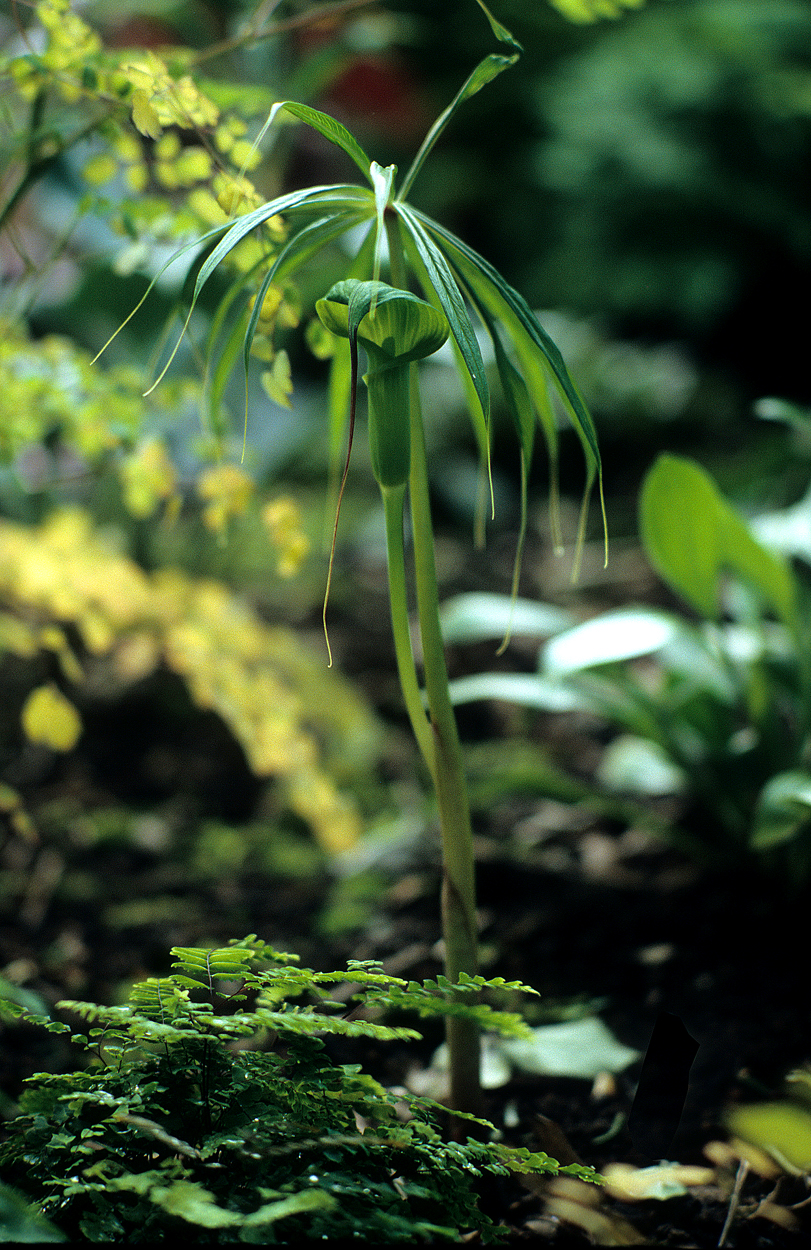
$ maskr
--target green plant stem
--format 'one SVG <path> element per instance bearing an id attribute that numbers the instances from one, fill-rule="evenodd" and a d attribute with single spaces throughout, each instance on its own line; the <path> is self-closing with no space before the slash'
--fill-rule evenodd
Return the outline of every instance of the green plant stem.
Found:
<path id="1" fill-rule="evenodd" d="M 443 872 L 441 910 L 446 976 L 457 983 L 460 973 L 476 975 L 478 968 L 475 874 L 470 808 L 456 721 L 450 695 L 440 622 L 425 440 L 416 367 L 410 364 L 411 467 L 409 485 L 418 615 L 423 651 L 425 685 L 433 745 L 434 766 L 432 770 L 436 791 L 442 839 Z M 478 1114 L 481 1104 L 479 1029 L 474 1022 L 449 1016 L 446 1027 L 449 1056 L 450 1108 Z M 407 290 L 404 256 L 395 216 L 386 214 L 392 284 Z"/>
<path id="2" fill-rule="evenodd" d="M 412 464 L 410 491 L 418 613 L 424 656 L 425 685 L 435 749 L 435 780 L 442 838 L 443 870 L 441 907 L 446 976 L 457 983 L 461 972 L 476 976 L 478 961 L 474 854 L 468 795 L 455 716 L 450 697 L 440 622 L 424 435 L 416 376 L 412 378 L 411 406 Z M 451 1108 L 479 1113 L 481 1103 L 479 1030 L 473 1021 L 450 1017 L 447 1023 L 450 1081 Z"/>
<path id="3" fill-rule="evenodd" d="M 433 736 L 426 715 L 415 667 L 409 628 L 403 529 L 405 491 L 404 487 L 381 488 L 386 528 L 389 591 L 392 625 L 399 679 L 411 726 L 427 766 L 436 786 L 435 754 Z"/>

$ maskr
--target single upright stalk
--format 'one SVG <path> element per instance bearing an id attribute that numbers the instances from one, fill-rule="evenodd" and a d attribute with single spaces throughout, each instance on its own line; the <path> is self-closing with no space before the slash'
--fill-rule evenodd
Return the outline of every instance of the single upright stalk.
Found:
<path id="1" fill-rule="evenodd" d="M 456 721 L 450 697 L 440 621 L 424 434 L 416 376 L 412 377 L 411 406 L 412 466 L 409 484 L 413 534 L 417 606 L 424 658 L 425 685 L 435 749 L 435 781 L 442 837 L 443 871 L 441 909 L 446 975 L 452 982 L 458 982 L 460 973 L 476 976 L 478 961 L 474 855 L 469 803 Z M 479 1113 L 481 1100 L 479 1027 L 473 1021 L 449 1016 L 447 1024 L 451 1108 Z"/>
<path id="2" fill-rule="evenodd" d="M 369 366 L 364 379 L 367 387 L 370 461 L 382 495 L 386 525 L 389 590 L 397 666 L 407 711 L 436 790 L 442 838 L 443 879 L 441 912 L 447 978 L 454 983 L 477 973 L 477 933 L 475 899 L 475 870 L 469 807 L 456 722 L 450 697 L 440 622 L 424 432 L 415 362 L 435 352 L 446 341 L 450 327 L 444 313 L 407 291 L 402 249 L 394 215 L 386 213 L 389 235 L 392 284 L 351 280 L 337 283 L 316 306 L 324 326 L 349 340 L 354 394 L 359 343 L 364 346 Z M 452 1014 L 447 1017 L 451 1110 L 476 1113 L 480 1107 L 479 1030 L 474 1022 Z M 427 714 L 420 689 L 410 635 L 403 525 L 406 489 L 410 498 L 417 608 L 423 650 Z M 464 1127 L 458 1118 L 453 1129 L 461 1136 Z M 350 441 L 355 409 L 353 401 L 350 412 Z"/>
<path id="3" fill-rule="evenodd" d="M 408 365 L 411 374 L 410 395 L 411 466 L 409 486 L 418 616 L 422 644 L 426 694 L 434 750 L 432 775 L 436 790 L 442 840 L 443 872 L 441 910 L 446 976 L 456 983 L 460 974 L 477 975 L 478 959 L 474 858 L 469 803 L 456 721 L 451 701 L 440 621 L 425 441 L 416 366 Z M 450 1107 L 478 1114 L 481 1102 L 479 1029 L 474 1022 L 450 1016 L 447 1022 L 450 1082 Z M 386 219 L 389 244 L 392 285 L 406 289 L 405 265 L 396 220 L 388 213 Z"/>

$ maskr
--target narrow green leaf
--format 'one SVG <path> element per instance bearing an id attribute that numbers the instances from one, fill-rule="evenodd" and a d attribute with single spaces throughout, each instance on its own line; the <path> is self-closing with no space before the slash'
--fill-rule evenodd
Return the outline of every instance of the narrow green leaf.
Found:
<path id="1" fill-rule="evenodd" d="M 405 200 L 428 155 L 447 126 L 463 103 L 518 60 L 518 52 L 511 56 L 492 54 L 483 59 L 470 75 L 450 104 L 440 115 L 430 129 L 404 178 L 398 193 L 398 203 Z M 520 49 L 504 27 L 499 27 L 508 38 L 503 40 Z M 490 18 L 493 26 L 494 19 Z"/>
<path id="2" fill-rule="evenodd" d="M 340 123 L 329 115 L 297 101 L 288 100 L 276 103 L 272 108 L 265 128 L 271 124 L 282 109 L 309 125 L 329 141 L 339 147 L 349 156 L 362 172 L 365 178 L 370 179 L 370 171 L 371 161 L 350 132 Z"/>
<path id="3" fill-rule="evenodd" d="M 485 421 L 489 427 L 490 407 L 490 395 L 480 348 L 459 287 L 443 254 L 426 231 L 418 214 L 406 204 L 397 204 L 397 210 L 405 228 L 406 248 L 415 250 L 448 321 L 454 338 L 464 360 L 465 366 L 475 388 Z"/>
<path id="4" fill-rule="evenodd" d="M 279 280 L 290 275 L 324 246 L 369 218 L 371 214 L 371 202 L 368 210 L 343 209 L 334 211 L 307 224 L 293 234 L 280 251 L 273 264 L 274 279 Z"/>
<path id="5" fill-rule="evenodd" d="M 795 635 L 799 632 L 797 586 L 788 563 L 759 544 L 736 511 L 723 498 L 709 475 L 698 464 L 680 457 L 664 455 L 658 459 L 644 481 L 640 501 L 640 532 L 648 557 L 663 579 L 708 619 L 718 619 L 721 609 L 720 594 L 722 573 L 731 573 L 750 585 Z"/>
<path id="6" fill-rule="evenodd" d="M 520 54 L 524 50 L 522 45 L 518 42 L 509 30 L 492 15 L 482 0 L 477 0 L 477 2 L 484 13 L 496 38 L 501 42 L 505 43 L 512 47 Z"/>
<path id="7" fill-rule="evenodd" d="M 490 477 L 490 438 L 488 424 L 483 411 L 478 389 L 471 375 L 456 339 L 452 334 L 449 340 L 454 356 L 457 373 L 462 383 L 466 402 L 473 429 L 478 445 L 482 464 L 488 481 Z M 440 297 L 433 286 L 427 270 L 421 259 L 420 255 L 414 247 L 409 247 L 408 254 L 410 263 L 425 297 L 435 307 L 441 310 L 442 304 Z M 477 519 L 477 534 L 479 545 L 483 545 L 483 520 L 479 536 Z"/>
<path id="8" fill-rule="evenodd" d="M 229 252 L 250 233 L 276 215 L 296 209 L 303 205 L 319 205 L 331 202 L 337 207 L 351 207 L 357 200 L 358 193 L 363 194 L 362 189 L 343 185 L 334 185 L 309 188 L 279 197 L 240 217 L 231 226 L 219 227 L 208 233 L 195 244 L 183 248 L 169 260 L 160 272 L 192 246 L 199 247 L 201 243 L 222 236 L 201 265 L 195 282 L 189 309 L 179 336 L 166 364 L 146 394 L 154 390 L 165 375 L 178 351 L 205 283 Z M 128 321 L 142 303 L 142 299 L 127 319 Z M 348 192 L 350 197 L 348 206 L 346 202 Z M 156 277 L 146 292 L 149 293 Z"/>
<path id="9" fill-rule="evenodd" d="M 192 308 L 196 302 L 203 287 L 214 271 L 229 252 L 251 232 L 264 224 L 272 217 L 300 208 L 304 205 L 316 208 L 332 206 L 336 210 L 340 208 L 351 208 L 357 201 L 359 193 L 363 199 L 363 189 L 345 185 L 338 184 L 312 187 L 277 197 L 235 220 L 206 259 L 199 272 L 193 292 Z"/>
<path id="10" fill-rule="evenodd" d="M 586 463 L 587 476 L 578 541 L 578 552 L 582 543 L 587 504 L 595 477 L 599 485 L 607 556 L 607 527 L 602 496 L 602 470 L 596 432 L 590 415 L 571 377 L 559 350 L 540 324 L 525 301 L 485 259 L 433 220 L 414 210 L 409 210 L 442 245 L 454 268 L 471 293 L 502 327 L 511 341 L 543 430 L 553 471 L 553 492 L 557 489 L 554 475 L 557 452 L 557 429 L 547 390 L 547 376 L 552 381 L 581 443 Z"/>

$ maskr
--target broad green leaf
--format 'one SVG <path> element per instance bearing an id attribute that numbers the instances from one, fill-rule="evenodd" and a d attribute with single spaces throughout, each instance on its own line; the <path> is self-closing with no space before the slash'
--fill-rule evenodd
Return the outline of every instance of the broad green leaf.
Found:
<path id="1" fill-rule="evenodd" d="M 460 290 L 443 254 L 427 233 L 418 214 L 406 204 L 398 204 L 398 212 L 406 230 L 406 247 L 411 244 L 425 270 L 431 287 L 436 294 L 462 356 L 468 373 L 474 385 L 485 421 L 489 425 L 490 409 L 490 395 L 479 345 Z"/>
<path id="2" fill-rule="evenodd" d="M 451 103 L 440 115 L 430 129 L 402 182 L 398 192 L 398 202 L 406 199 L 417 176 L 430 152 L 446 127 L 463 103 L 519 59 L 519 53 L 509 56 L 492 54 L 482 60 L 463 85 Z M 504 42 L 508 42 L 520 49 L 510 35 Z M 505 35 L 509 35 L 505 27 L 499 27 Z"/>
<path id="3" fill-rule="evenodd" d="M 768 781 L 759 796 L 752 827 L 751 846 L 756 850 L 766 850 L 790 841 L 800 833 L 811 829 L 811 774 L 795 771 L 778 773 Z"/>
<path id="4" fill-rule="evenodd" d="M 797 1175 L 811 1171 L 811 1113 L 807 1107 L 790 1101 L 774 1101 L 734 1107 L 726 1114 L 726 1124 L 731 1133 L 764 1151 L 789 1173 Z"/>
<path id="5" fill-rule="evenodd" d="M 603 17 L 612 18 L 620 17 L 624 9 L 636 9 L 642 7 L 646 0 L 548 0 L 567 19 L 578 24 L 588 24 L 596 21 Z"/>
<path id="6" fill-rule="evenodd" d="M 332 117 L 309 106 L 295 101 L 287 100 L 274 104 L 264 128 L 271 126 L 280 111 L 284 110 L 309 125 L 329 141 L 341 148 L 354 162 L 361 171 L 365 178 L 369 179 L 371 162 L 352 134 L 340 123 Z"/>
<path id="7" fill-rule="evenodd" d="M 708 474 L 693 461 L 665 454 L 658 459 L 643 483 L 640 504 L 640 532 L 649 560 L 666 582 L 707 618 L 718 619 L 721 609 L 721 579 L 723 572 L 732 573 L 752 587 L 795 635 L 799 630 L 797 586 L 787 562 L 761 547 L 735 510 L 723 498 Z"/>

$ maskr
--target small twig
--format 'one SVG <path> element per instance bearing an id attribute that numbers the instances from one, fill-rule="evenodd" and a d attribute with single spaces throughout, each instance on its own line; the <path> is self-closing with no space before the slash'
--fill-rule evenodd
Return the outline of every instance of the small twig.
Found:
<path id="1" fill-rule="evenodd" d="M 717 1244 L 718 1250 L 723 1250 L 733 1220 L 739 1206 L 742 1189 L 749 1171 L 749 1163 L 745 1160 L 740 1161 L 725 1221 Z"/>
<path id="2" fill-rule="evenodd" d="M 253 24 L 243 34 L 229 38 L 202 50 L 191 60 L 190 64 L 197 64 L 240 48 L 294 30 L 303 28 L 328 18 L 338 17 L 359 8 L 366 7 L 379 1 L 377 0 L 337 0 L 337 3 L 327 4 L 290 18 L 275 22 L 263 29 L 257 29 Z"/>

